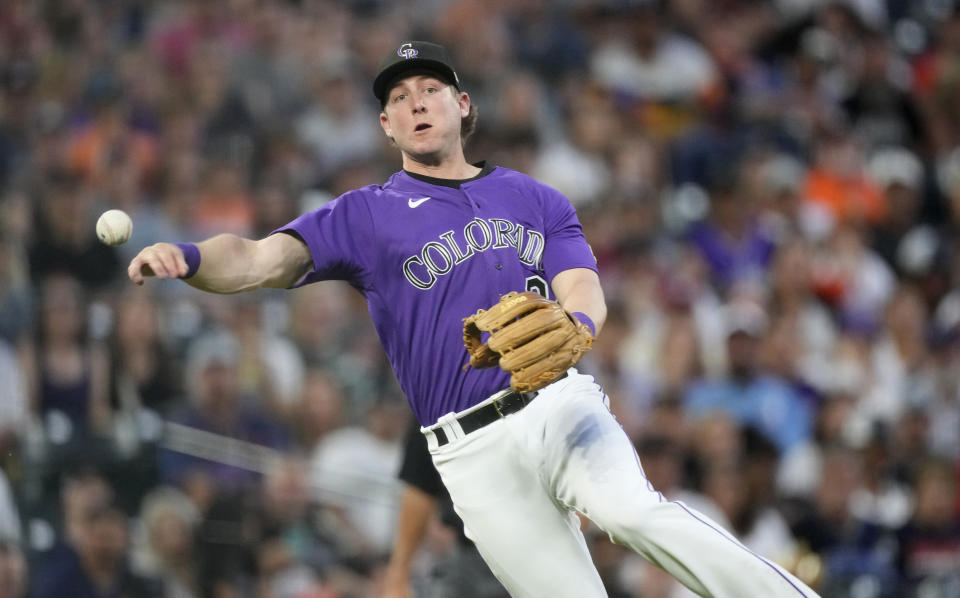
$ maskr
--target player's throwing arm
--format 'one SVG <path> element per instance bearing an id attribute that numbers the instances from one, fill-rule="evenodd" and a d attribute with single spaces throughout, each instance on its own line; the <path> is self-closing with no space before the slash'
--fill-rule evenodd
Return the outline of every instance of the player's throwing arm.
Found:
<path id="1" fill-rule="evenodd" d="M 216 293 L 233 293 L 267 287 L 284 288 L 291 286 L 309 270 L 311 263 L 309 251 L 303 243 L 290 235 L 278 234 L 256 241 L 229 234 L 221 234 L 198 244 L 184 243 L 159 243 L 146 247 L 135 256 L 128 267 L 128 276 L 132 282 L 142 285 L 147 277 L 166 279 L 181 279 L 199 289 Z"/>

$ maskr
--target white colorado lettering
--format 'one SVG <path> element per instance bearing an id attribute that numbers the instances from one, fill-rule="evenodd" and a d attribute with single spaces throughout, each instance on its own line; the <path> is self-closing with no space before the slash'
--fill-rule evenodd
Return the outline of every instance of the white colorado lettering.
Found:
<path id="1" fill-rule="evenodd" d="M 424 245 L 421 255 L 423 261 L 430 270 L 432 274 L 438 275 L 443 275 L 449 272 L 454 265 L 453 258 L 446 246 L 436 241 L 431 241 Z M 443 261 L 443 266 L 438 266 L 434 255 L 438 255 Z M 433 249 L 433 254 L 430 253 Z"/>
<path id="2" fill-rule="evenodd" d="M 484 251 L 489 248 L 492 240 L 492 234 L 489 226 L 485 220 L 475 218 L 464 227 L 464 235 L 468 243 L 475 251 L 480 252 Z M 483 242 L 477 242 L 474 231 L 479 228 L 483 236 Z"/>
<path id="3" fill-rule="evenodd" d="M 477 253 L 491 249 L 516 248 L 517 257 L 522 264 L 540 269 L 545 245 L 545 238 L 542 232 L 534 230 L 526 230 L 524 225 L 499 218 L 482 219 L 474 218 L 465 224 L 460 238 L 453 229 L 439 235 L 439 240 L 432 240 L 424 243 L 419 252 L 409 257 L 403 262 L 402 269 L 404 277 L 416 288 L 422 290 L 429 290 L 435 285 L 439 277 L 445 275 Z"/>
<path id="4" fill-rule="evenodd" d="M 451 230 L 446 232 L 439 237 L 444 240 L 452 252 L 455 258 L 455 265 L 458 265 L 474 255 L 475 251 L 472 245 L 468 243 L 466 247 L 466 253 L 461 249 L 454 238 L 454 231 Z"/>
<path id="5" fill-rule="evenodd" d="M 403 264 L 403 272 L 406 279 L 415 287 L 422 290 L 430 289 L 436 283 L 436 277 L 430 269 L 426 268 L 429 278 L 426 280 L 422 280 L 415 275 L 412 268 L 413 264 L 424 265 L 420 257 L 415 255 L 406 259 Z"/>
<path id="6" fill-rule="evenodd" d="M 491 218 L 489 222 L 493 225 L 495 232 L 495 242 L 493 246 L 494 249 L 505 248 L 514 244 L 511 237 L 511 234 L 514 229 L 514 224 L 508 220 L 496 218 Z"/>
<path id="7" fill-rule="evenodd" d="M 541 266 L 542 256 L 545 245 L 545 241 L 544 237 L 540 232 L 533 230 L 528 230 L 526 246 L 525 250 L 520 258 L 525 265 L 531 266 L 535 266 L 539 269 Z"/>

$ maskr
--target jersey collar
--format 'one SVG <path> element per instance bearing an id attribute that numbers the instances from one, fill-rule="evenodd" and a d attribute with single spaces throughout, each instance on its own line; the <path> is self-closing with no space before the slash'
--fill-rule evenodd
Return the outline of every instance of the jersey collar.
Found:
<path id="1" fill-rule="evenodd" d="M 461 185 L 471 182 L 486 176 L 494 170 L 495 166 L 489 165 L 484 161 L 472 164 L 482 170 L 475 176 L 465 179 L 448 179 L 438 178 L 403 170 L 402 173 L 410 178 L 433 185 L 459 189 Z"/>

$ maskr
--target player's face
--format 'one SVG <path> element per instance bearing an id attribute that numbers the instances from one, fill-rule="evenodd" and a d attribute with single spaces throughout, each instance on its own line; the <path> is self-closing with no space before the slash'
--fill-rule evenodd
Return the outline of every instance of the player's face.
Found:
<path id="1" fill-rule="evenodd" d="M 469 113 L 469 98 L 466 93 L 457 92 L 455 88 L 435 77 L 428 75 L 414 75 L 399 81 L 390 91 L 380 119 L 381 125 L 387 135 L 392 138 L 403 153 L 422 163 L 434 165 L 439 164 L 449 155 L 460 148 L 460 133 L 461 119 Z"/>

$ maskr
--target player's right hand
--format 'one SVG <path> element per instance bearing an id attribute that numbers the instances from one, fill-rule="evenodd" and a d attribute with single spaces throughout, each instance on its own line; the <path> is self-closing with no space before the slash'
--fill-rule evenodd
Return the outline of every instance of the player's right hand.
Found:
<path id="1" fill-rule="evenodd" d="M 166 278 L 180 278 L 186 275 L 188 271 L 188 267 L 181 249 L 174 244 L 161 242 L 142 249 L 131 261 L 128 267 L 128 278 L 137 285 L 143 285 L 146 276 L 154 276 L 161 279 Z"/>

